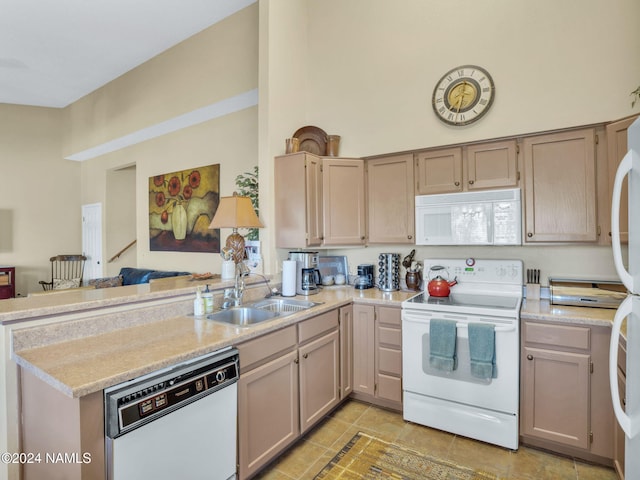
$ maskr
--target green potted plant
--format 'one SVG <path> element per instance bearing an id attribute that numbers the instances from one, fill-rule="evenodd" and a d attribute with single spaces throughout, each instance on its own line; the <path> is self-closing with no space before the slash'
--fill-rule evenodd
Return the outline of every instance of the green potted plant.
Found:
<path id="1" fill-rule="evenodd" d="M 634 107 L 636 103 L 640 98 L 640 85 L 636 90 L 632 91 L 630 95 L 634 96 L 633 97 L 632 104 L 632 108 Z"/>
<path id="2" fill-rule="evenodd" d="M 258 166 L 254 166 L 253 173 L 246 172 L 237 176 L 235 182 L 238 189 L 238 195 L 248 197 L 251 199 L 252 205 L 258 216 L 259 214 L 259 195 Z M 259 228 L 251 228 L 245 238 L 248 240 L 259 240 Z"/>

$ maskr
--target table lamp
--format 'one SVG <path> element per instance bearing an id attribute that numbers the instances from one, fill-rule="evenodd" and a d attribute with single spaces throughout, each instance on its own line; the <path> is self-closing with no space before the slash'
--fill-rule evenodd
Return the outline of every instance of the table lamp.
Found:
<path id="1" fill-rule="evenodd" d="M 261 222 L 256 214 L 249 197 L 238 196 L 235 191 L 232 196 L 220 198 L 219 204 L 215 214 L 209 226 L 209 229 L 222 228 L 232 228 L 234 232 L 226 238 L 226 247 L 233 252 L 233 260 L 237 264 L 243 261 L 245 253 L 245 241 L 243 236 L 238 233 L 237 228 L 261 228 L 264 226 Z"/>

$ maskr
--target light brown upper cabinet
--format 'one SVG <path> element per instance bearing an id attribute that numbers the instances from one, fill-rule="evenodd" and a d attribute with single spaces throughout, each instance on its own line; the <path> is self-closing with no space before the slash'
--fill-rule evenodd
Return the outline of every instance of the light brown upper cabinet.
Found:
<path id="1" fill-rule="evenodd" d="M 462 177 L 462 147 L 450 148 L 426 151 L 415 154 L 416 176 L 416 180 L 415 191 L 416 195 L 434 194 L 454 192 L 459 192 L 463 190 Z"/>
<path id="2" fill-rule="evenodd" d="M 523 140 L 523 151 L 525 182 L 524 194 L 525 210 L 524 241 L 528 243 L 539 242 L 597 242 L 596 203 L 596 183 L 595 130 L 591 128 L 527 137 Z"/>
<path id="3" fill-rule="evenodd" d="M 415 221 L 414 204 L 415 204 L 413 154 L 398 155 L 366 160 L 366 167 L 368 206 L 368 243 L 413 244 L 415 232 L 414 225 Z"/>
<path id="4" fill-rule="evenodd" d="M 320 246 L 322 242 L 322 186 L 321 157 L 302 152 L 296 154 L 276 157 L 274 167 L 276 246 L 282 248 L 294 248 Z"/>
<path id="5" fill-rule="evenodd" d="M 364 245 L 366 239 L 365 226 L 365 199 L 364 160 L 355 159 L 322 158 L 323 189 L 323 224 L 324 232 L 322 245 Z"/>
<path id="6" fill-rule="evenodd" d="M 299 248 L 329 245 L 362 245 L 365 241 L 365 206 L 364 161 L 360 159 L 345 159 L 321 157 L 305 152 L 275 157 L 274 163 L 276 244 L 277 248 Z"/>
<path id="7" fill-rule="evenodd" d="M 416 195 L 448 193 L 488 189 L 509 188 L 516 187 L 519 181 L 516 140 L 506 140 L 473 144 L 462 147 L 454 147 L 420 152 L 415 154 L 416 177 L 415 190 Z"/>
<path id="8" fill-rule="evenodd" d="M 618 166 L 628 149 L 627 142 L 627 129 L 638 116 L 634 116 L 611 123 L 606 126 L 607 146 L 607 160 L 609 185 L 608 194 L 608 205 L 610 208 L 613 191 L 613 184 Z M 621 242 L 628 243 L 628 200 L 627 179 L 625 178 L 622 185 L 622 195 L 620 205 L 620 236 Z M 607 238 L 610 243 L 611 238 L 611 228 L 609 227 L 607 234 Z"/>
<path id="9" fill-rule="evenodd" d="M 509 188 L 516 187 L 519 181 L 517 163 L 517 145 L 515 140 L 508 140 L 470 145 L 466 147 L 463 172 L 467 176 L 463 178 L 467 190 Z"/>

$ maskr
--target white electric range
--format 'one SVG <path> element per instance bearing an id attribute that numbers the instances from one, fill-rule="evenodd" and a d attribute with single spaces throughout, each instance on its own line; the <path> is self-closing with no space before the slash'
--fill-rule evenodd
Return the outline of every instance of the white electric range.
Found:
<path id="1" fill-rule="evenodd" d="M 520 260 L 468 259 L 424 259 L 425 291 L 402 303 L 403 373 L 403 412 L 406 420 L 512 449 L 518 449 L 520 318 L 519 313 L 522 300 L 523 266 Z M 438 331 L 431 329 L 443 324 L 455 333 L 454 368 L 444 368 L 431 353 L 442 348 Z M 426 290 L 432 266 L 445 267 L 436 271 L 449 280 L 457 279 L 448 297 L 430 297 Z M 483 369 L 477 354 L 479 344 L 483 349 L 480 353 L 485 355 L 493 353 L 493 365 Z M 474 356 L 470 352 L 470 346 L 476 350 Z"/>

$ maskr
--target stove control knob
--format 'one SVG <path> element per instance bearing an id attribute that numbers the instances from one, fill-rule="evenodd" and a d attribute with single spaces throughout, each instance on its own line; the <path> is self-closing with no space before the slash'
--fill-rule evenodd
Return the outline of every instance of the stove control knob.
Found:
<path id="1" fill-rule="evenodd" d="M 223 370 L 219 370 L 221 371 L 216 372 L 216 381 L 219 383 L 223 382 L 226 378 L 226 372 Z"/>

